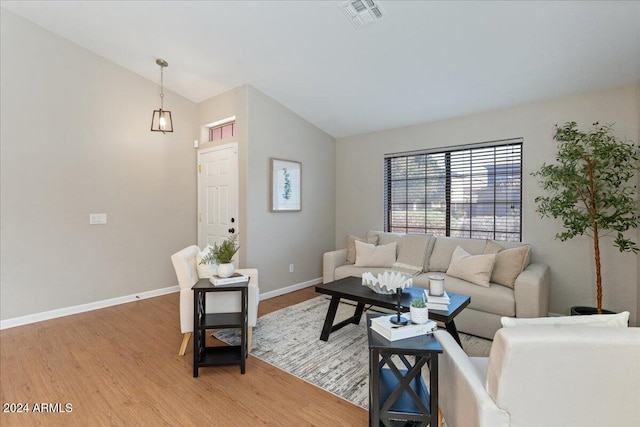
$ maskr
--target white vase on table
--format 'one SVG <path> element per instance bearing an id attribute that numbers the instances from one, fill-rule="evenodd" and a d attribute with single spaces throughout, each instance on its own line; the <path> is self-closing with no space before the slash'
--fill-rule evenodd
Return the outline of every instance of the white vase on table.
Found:
<path id="1" fill-rule="evenodd" d="M 217 276 L 223 278 L 227 278 L 233 275 L 234 271 L 235 271 L 233 263 L 222 263 L 217 265 Z"/>

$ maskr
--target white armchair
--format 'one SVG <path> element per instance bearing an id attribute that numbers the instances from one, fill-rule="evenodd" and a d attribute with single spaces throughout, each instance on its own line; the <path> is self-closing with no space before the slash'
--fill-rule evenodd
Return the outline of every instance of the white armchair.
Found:
<path id="1" fill-rule="evenodd" d="M 197 272 L 196 257 L 200 250 L 197 245 L 192 245 L 172 255 L 171 259 L 176 273 L 180 289 L 180 317 L 181 331 L 184 335 L 178 354 L 183 356 L 193 331 L 193 292 L 191 288 L 199 279 Z M 248 291 L 248 335 L 247 340 L 249 352 L 251 349 L 252 327 L 256 325 L 259 300 L 258 269 L 236 269 L 237 272 L 247 275 L 250 279 Z M 206 307 L 208 313 L 241 311 L 240 292 L 225 292 L 223 293 L 206 293 Z"/>
<path id="2" fill-rule="evenodd" d="M 496 333 L 489 358 L 469 358 L 446 331 L 437 331 L 436 336 L 444 350 L 439 365 L 439 405 L 448 427 L 500 427 L 504 426 L 539 427 L 637 426 L 640 419 L 640 328 L 575 326 L 574 327 L 544 326 L 521 326 L 501 329 Z"/>

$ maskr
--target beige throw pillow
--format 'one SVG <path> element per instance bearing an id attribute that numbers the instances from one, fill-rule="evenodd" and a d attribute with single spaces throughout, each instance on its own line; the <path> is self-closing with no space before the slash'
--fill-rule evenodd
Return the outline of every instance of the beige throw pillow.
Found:
<path id="1" fill-rule="evenodd" d="M 484 252 L 484 254 L 496 254 L 496 260 L 490 281 L 507 287 L 514 288 L 517 276 L 523 271 L 530 249 L 529 245 L 522 246 L 510 249 L 506 249 L 497 243 L 491 240 L 487 240 Z"/>
<path id="2" fill-rule="evenodd" d="M 473 256 L 458 245 L 453 253 L 449 267 L 446 272 L 447 275 L 468 281 L 474 284 L 489 288 L 489 282 L 496 258 L 496 254 L 478 255 Z"/>
<path id="3" fill-rule="evenodd" d="M 392 267 L 396 259 L 396 253 L 397 243 L 394 242 L 386 245 L 377 246 L 356 240 L 355 242 L 356 250 L 356 256 L 355 267 Z"/>
<path id="4" fill-rule="evenodd" d="M 423 271 L 425 258 L 428 245 L 432 235 L 422 234 L 409 234 L 401 237 L 398 246 L 398 252 L 397 261 L 393 264 L 394 269 L 413 275 L 415 275 Z"/>
<path id="5" fill-rule="evenodd" d="M 370 235 L 365 238 L 357 237 L 359 236 L 349 235 L 347 239 L 347 264 L 354 264 L 356 259 L 356 252 L 355 241 L 365 242 L 371 244 L 376 245 L 378 241 L 378 235 Z"/>

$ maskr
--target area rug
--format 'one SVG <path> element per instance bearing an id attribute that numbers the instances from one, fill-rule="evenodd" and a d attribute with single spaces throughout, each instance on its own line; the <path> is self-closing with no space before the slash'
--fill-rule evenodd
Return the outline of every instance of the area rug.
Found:
<path id="1" fill-rule="evenodd" d="M 331 334 L 327 343 L 319 339 L 330 298 L 324 296 L 320 296 L 268 314 L 259 318 L 253 331 L 251 355 L 363 408 L 368 410 L 368 350 L 366 329 L 364 316 L 359 325 L 349 325 Z M 459 334 L 466 353 L 472 356 L 488 356 L 491 345 L 491 341 L 463 334 Z M 214 334 L 217 338 L 231 345 L 237 345 L 240 339 L 236 329 L 218 331 Z M 347 303 L 340 303 L 336 318 L 336 323 L 353 315 L 354 306 Z"/>

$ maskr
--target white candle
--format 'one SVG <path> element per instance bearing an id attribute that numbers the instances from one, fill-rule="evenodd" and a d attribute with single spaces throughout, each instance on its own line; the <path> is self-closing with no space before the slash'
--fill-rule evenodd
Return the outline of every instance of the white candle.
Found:
<path id="1" fill-rule="evenodd" d="M 430 295 L 437 296 L 442 296 L 444 293 L 444 276 L 440 275 L 429 275 L 429 285 Z"/>

